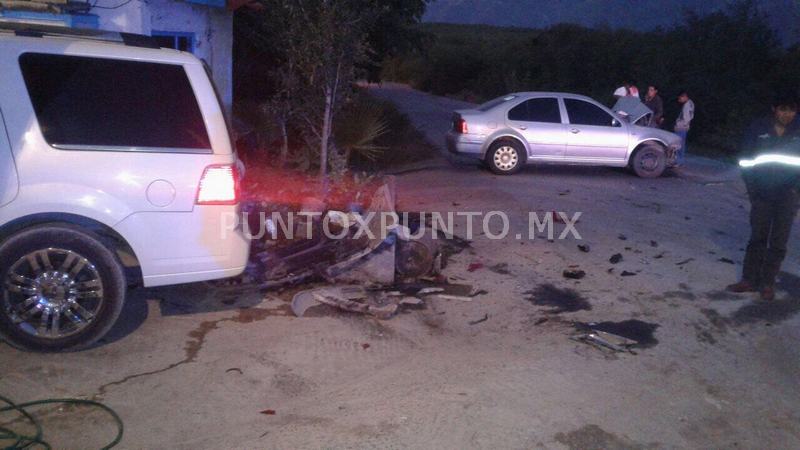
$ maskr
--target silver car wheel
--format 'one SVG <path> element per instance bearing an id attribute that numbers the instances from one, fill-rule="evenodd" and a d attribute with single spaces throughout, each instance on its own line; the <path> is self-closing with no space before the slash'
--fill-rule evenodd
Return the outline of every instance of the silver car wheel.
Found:
<path id="1" fill-rule="evenodd" d="M 86 258 L 79 254 L 69 250 L 54 248 L 48 248 L 31 252 L 16 261 L 7 272 L 4 289 L 3 306 L 12 322 L 18 329 L 30 335 L 44 339 L 58 339 L 73 335 L 81 331 L 94 321 L 104 301 L 103 283 L 97 268 Z"/>
<path id="2" fill-rule="evenodd" d="M 644 170 L 648 171 L 652 171 L 657 169 L 659 165 L 659 159 L 658 155 L 651 152 L 646 152 L 642 157 L 639 162 L 639 166 Z"/>
<path id="3" fill-rule="evenodd" d="M 519 157 L 517 151 L 513 146 L 503 145 L 496 150 L 493 157 L 494 165 L 499 169 L 503 171 L 509 171 L 514 169 L 517 165 L 519 161 Z"/>

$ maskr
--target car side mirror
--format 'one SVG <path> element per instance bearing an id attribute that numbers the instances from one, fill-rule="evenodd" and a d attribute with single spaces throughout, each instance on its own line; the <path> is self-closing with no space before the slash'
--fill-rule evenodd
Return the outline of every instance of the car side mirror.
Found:
<path id="1" fill-rule="evenodd" d="M 622 125 L 620 121 L 616 119 L 612 119 L 612 127 L 621 127 Z"/>

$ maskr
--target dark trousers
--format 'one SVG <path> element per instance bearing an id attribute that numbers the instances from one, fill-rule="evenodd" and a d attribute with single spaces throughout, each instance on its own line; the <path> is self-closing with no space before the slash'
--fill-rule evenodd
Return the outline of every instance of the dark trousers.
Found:
<path id="1" fill-rule="evenodd" d="M 798 207 L 798 194 L 790 189 L 775 195 L 761 196 L 756 193 L 750 193 L 751 209 L 750 215 L 751 233 L 744 262 L 743 279 L 753 285 L 760 287 L 772 286 L 787 252 L 787 243 L 790 236 L 792 226 Z"/>

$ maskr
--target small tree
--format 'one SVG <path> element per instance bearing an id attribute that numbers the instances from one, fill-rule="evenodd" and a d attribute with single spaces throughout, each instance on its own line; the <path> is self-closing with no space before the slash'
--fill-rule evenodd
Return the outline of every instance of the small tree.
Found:
<path id="1" fill-rule="evenodd" d="M 310 147 L 318 150 L 321 177 L 327 176 L 331 154 L 336 152 L 332 139 L 334 119 L 356 77 L 357 65 L 365 60 L 367 44 L 364 28 L 372 12 L 367 8 L 358 8 L 361 3 L 353 0 L 261 0 L 265 5 L 265 27 L 271 27 L 270 34 L 277 41 L 269 44 L 280 50 L 281 58 L 279 68 L 275 73 L 277 77 L 290 80 L 276 96 L 278 100 L 270 103 L 270 108 L 282 112 L 278 115 L 287 122 L 293 118 L 300 122 L 299 128 Z M 283 152 L 287 151 L 289 144 L 285 144 Z"/>

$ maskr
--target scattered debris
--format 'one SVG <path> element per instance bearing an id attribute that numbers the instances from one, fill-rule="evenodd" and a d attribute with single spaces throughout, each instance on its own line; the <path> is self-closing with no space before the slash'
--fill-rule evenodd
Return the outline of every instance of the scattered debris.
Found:
<path id="1" fill-rule="evenodd" d="M 543 317 L 538 319 L 533 324 L 537 326 L 543 324 L 549 320 L 550 319 L 546 317 Z"/>
<path id="2" fill-rule="evenodd" d="M 572 192 L 568 189 L 566 190 L 558 193 L 560 194 L 557 195 L 561 196 L 565 196 L 570 194 Z"/>
<path id="3" fill-rule="evenodd" d="M 729 264 L 734 265 L 735 263 L 734 261 L 728 258 L 722 257 L 717 260 L 720 262 Z"/>
<path id="4" fill-rule="evenodd" d="M 659 245 L 657 241 L 651 240 L 650 242 L 650 246 L 654 248 L 657 248 Z"/>
<path id="5" fill-rule="evenodd" d="M 396 272 L 403 278 L 415 278 L 432 273 L 439 273 L 441 269 L 441 256 L 438 243 L 438 240 L 433 240 L 431 235 L 426 233 L 423 238 L 411 240 L 399 239 L 397 243 L 396 256 Z"/>
<path id="6" fill-rule="evenodd" d="M 396 312 L 404 298 L 393 295 L 387 295 L 385 291 L 367 291 L 363 286 L 355 285 L 344 285 L 342 286 L 330 286 L 307 290 L 297 293 L 293 298 L 291 306 L 293 311 L 297 317 L 302 317 L 308 308 L 320 304 L 327 304 L 346 311 L 372 315 L 380 319 L 390 319 Z"/>
<path id="7" fill-rule="evenodd" d="M 688 258 L 688 259 L 681 261 L 675 264 L 678 266 L 681 266 L 689 263 L 695 260 L 694 258 Z"/>
<path id="8" fill-rule="evenodd" d="M 364 343 L 361 345 L 362 349 L 366 350 L 370 348 L 372 346 L 368 343 Z"/>
<path id="9" fill-rule="evenodd" d="M 428 287 L 426 288 L 420 289 L 417 293 L 417 295 L 425 295 L 444 292 L 445 290 L 444 288 L 438 287 Z"/>
<path id="10" fill-rule="evenodd" d="M 260 410 L 260 414 L 269 415 L 276 415 L 276 411 L 272 409 L 266 409 L 261 411 Z"/>
<path id="11" fill-rule="evenodd" d="M 590 246 L 587 244 L 579 244 L 578 247 L 578 249 L 582 252 L 586 253 L 590 252 Z"/>
<path id="12" fill-rule="evenodd" d="M 225 373 L 237 372 L 241 375 L 243 375 L 243 371 L 239 368 L 233 367 L 235 368 L 230 368 L 225 371 Z"/>
<path id="13" fill-rule="evenodd" d="M 598 332 L 605 332 L 604 338 L 609 334 L 635 342 L 631 347 L 638 348 L 651 348 L 658 344 L 658 340 L 654 338 L 654 334 L 659 325 L 638 320 L 633 319 L 619 322 L 591 322 L 587 323 L 575 322 L 574 325 L 577 331 L 585 333 Z M 613 342 L 619 344 L 618 340 Z"/>
<path id="14" fill-rule="evenodd" d="M 484 267 L 484 264 L 479 262 L 474 262 L 470 264 L 469 265 L 467 269 L 468 272 L 473 272 L 480 269 Z"/>
<path id="15" fill-rule="evenodd" d="M 610 350 L 614 352 L 623 353 L 628 352 L 632 354 L 637 354 L 630 348 L 637 344 L 637 342 L 620 336 L 605 332 L 593 330 L 593 331 L 586 333 L 572 336 L 571 339 L 589 344 L 599 348 L 602 350 Z"/>
<path id="16" fill-rule="evenodd" d="M 686 216 L 683 218 L 687 221 L 691 220 L 692 219 L 688 216 Z"/>
<path id="17" fill-rule="evenodd" d="M 612 264 L 616 264 L 620 262 L 623 258 L 622 254 L 618 253 L 613 255 L 612 255 L 609 260 L 610 263 Z"/>
<path id="18" fill-rule="evenodd" d="M 660 259 L 664 257 L 666 252 L 661 252 L 653 257 L 653 259 Z"/>
<path id="19" fill-rule="evenodd" d="M 495 273 L 503 275 L 510 275 L 510 271 L 508 269 L 508 264 L 506 263 L 499 263 L 489 267 L 489 271 L 490 270 Z"/>
<path id="20" fill-rule="evenodd" d="M 488 293 L 489 292 L 483 289 L 480 289 L 469 295 L 471 297 L 476 297 L 482 295 L 487 295 Z"/>
<path id="21" fill-rule="evenodd" d="M 551 284 L 544 284 L 539 286 L 534 290 L 523 293 L 528 296 L 526 299 L 535 305 L 552 307 L 548 312 L 552 314 L 558 314 L 566 312 L 574 312 L 582 310 L 591 310 L 592 307 L 588 300 L 583 297 L 576 291 L 569 289 L 560 289 Z"/>
<path id="22" fill-rule="evenodd" d="M 562 274 L 564 278 L 571 279 L 576 279 L 576 280 L 584 278 L 586 274 L 586 272 L 582 270 L 575 268 L 569 268 L 564 270 Z"/>
<path id="23" fill-rule="evenodd" d="M 607 273 L 612 274 L 613 274 L 614 270 L 613 266 L 612 268 L 607 269 Z"/>
<path id="24" fill-rule="evenodd" d="M 400 300 L 399 304 L 403 305 L 412 306 L 424 306 L 424 302 L 423 300 L 416 297 L 404 297 Z"/>
<path id="25" fill-rule="evenodd" d="M 624 270 L 620 275 L 624 277 L 634 276 L 638 274 L 637 273 Z"/>
<path id="26" fill-rule="evenodd" d="M 469 325 L 474 325 L 487 321 L 489 317 L 488 314 L 484 314 L 484 317 L 480 319 L 472 321 L 469 321 Z"/>
<path id="27" fill-rule="evenodd" d="M 618 237 L 619 240 L 625 241 L 629 238 L 623 234 L 619 234 Z"/>
<path id="28" fill-rule="evenodd" d="M 437 294 L 436 297 L 446 300 L 457 300 L 466 302 L 470 302 L 473 300 L 472 297 L 462 296 L 443 294 Z"/>

